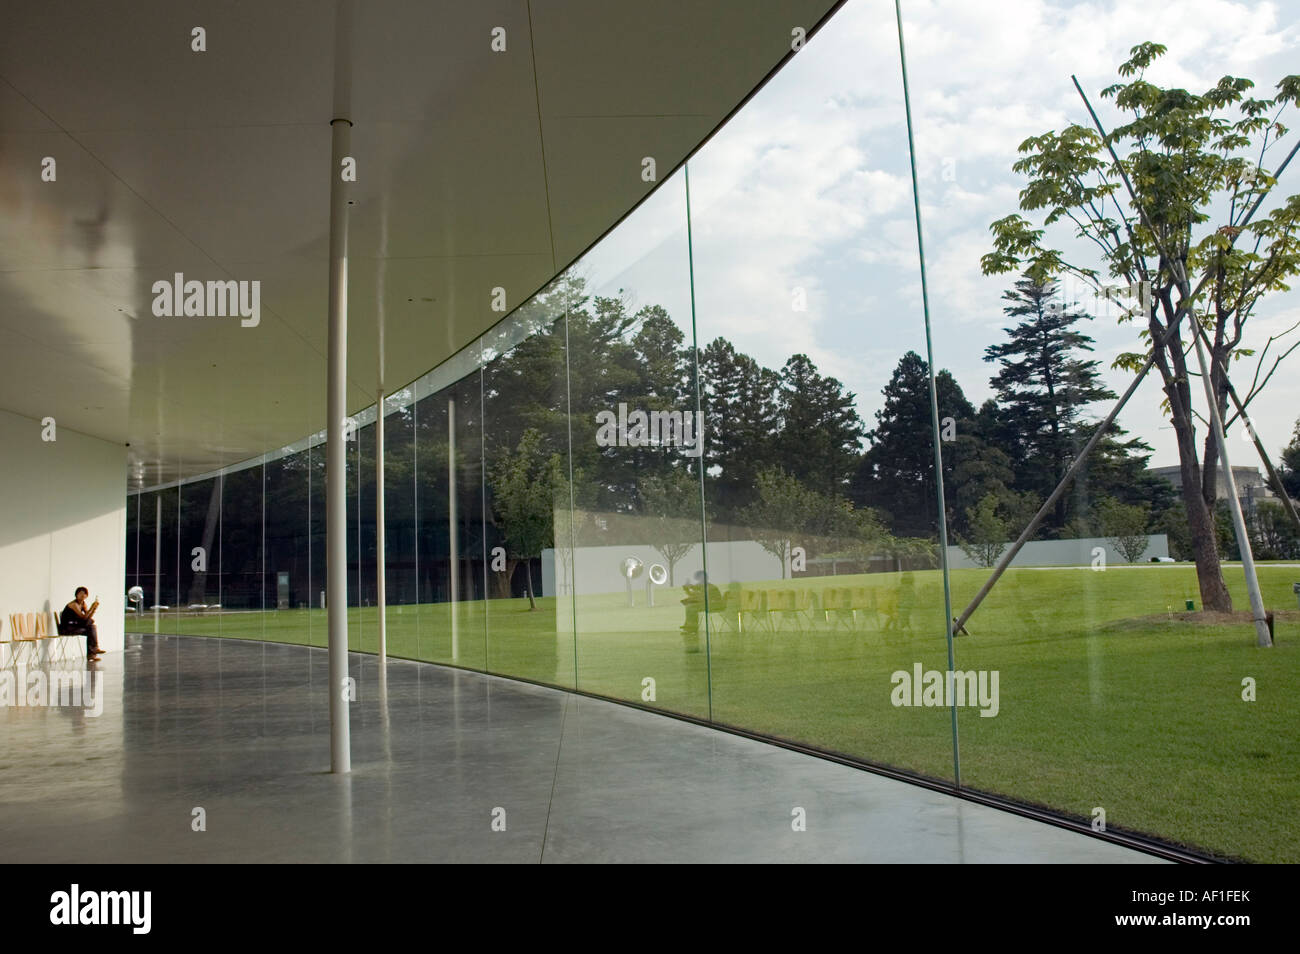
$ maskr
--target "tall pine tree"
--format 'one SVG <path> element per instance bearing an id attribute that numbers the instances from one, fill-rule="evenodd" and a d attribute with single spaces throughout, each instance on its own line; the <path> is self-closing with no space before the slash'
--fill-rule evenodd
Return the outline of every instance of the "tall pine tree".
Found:
<path id="1" fill-rule="evenodd" d="M 1057 281 L 1041 284 L 1023 278 L 1002 296 L 1008 303 L 1003 312 L 1019 322 L 1005 329 L 1008 341 L 985 348 L 985 361 L 998 363 L 999 371 L 989 380 L 999 402 L 992 437 L 1011 460 L 1015 475 L 1015 488 L 1046 500 L 1088 437 L 1092 425 L 1082 414 L 1093 403 L 1117 398 L 1101 381 L 1097 361 L 1083 356 L 1092 351 L 1093 339 L 1075 327 L 1087 315 L 1060 299 Z M 1071 518 L 1071 498 L 1063 495 L 1045 528 L 1059 533 Z M 1086 489 L 1086 477 L 1078 486 Z M 1076 491 L 1075 510 L 1080 499 Z"/>

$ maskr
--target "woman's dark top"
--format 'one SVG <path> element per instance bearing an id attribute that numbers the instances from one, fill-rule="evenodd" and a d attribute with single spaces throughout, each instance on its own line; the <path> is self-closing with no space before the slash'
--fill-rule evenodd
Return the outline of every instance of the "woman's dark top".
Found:
<path id="1" fill-rule="evenodd" d="M 84 627 L 86 620 L 75 611 L 70 603 L 64 607 L 60 617 L 59 628 L 62 635 Z"/>

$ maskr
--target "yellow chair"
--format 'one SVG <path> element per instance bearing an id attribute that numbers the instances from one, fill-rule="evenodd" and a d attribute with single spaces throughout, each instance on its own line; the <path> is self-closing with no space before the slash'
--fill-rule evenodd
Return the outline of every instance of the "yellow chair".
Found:
<path id="1" fill-rule="evenodd" d="M 767 599 L 766 610 L 774 632 L 781 617 L 791 617 L 797 613 L 796 594 L 794 590 L 775 590 L 766 592 Z"/>
<path id="2" fill-rule="evenodd" d="M 765 595 L 762 591 L 752 590 L 740 590 L 740 619 L 743 625 L 745 615 L 749 616 L 751 623 L 756 620 L 760 628 L 767 626 L 769 622 L 767 617 Z"/>
<path id="3" fill-rule="evenodd" d="M 854 615 L 851 606 L 851 589 L 844 587 L 828 587 L 823 594 L 823 615 L 832 626 L 843 623 L 851 627 L 854 621 Z"/>
<path id="4" fill-rule="evenodd" d="M 882 630 L 887 631 L 897 630 L 899 625 L 898 617 L 899 609 L 899 593 L 897 589 L 889 588 L 877 591 L 875 603 L 876 612 L 883 621 Z"/>
<path id="5" fill-rule="evenodd" d="M 851 587 L 848 593 L 848 607 L 854 623 L 854 627 L 857 628 L 860 614 L 874 613 L 875 609 L 874 589 L 864 586 Z"/>
<path id="6" fill-rule="evenodd" d="M 733 629 L 743 634 L 743 622 L 741 616 L 741 603 L 740 596 L 743 591 L 729 590 L 724 593 L 723 603 L 718 607 L 711 601 L 709 607 L 709 618 L 719 617 L 728 629 Z"/>

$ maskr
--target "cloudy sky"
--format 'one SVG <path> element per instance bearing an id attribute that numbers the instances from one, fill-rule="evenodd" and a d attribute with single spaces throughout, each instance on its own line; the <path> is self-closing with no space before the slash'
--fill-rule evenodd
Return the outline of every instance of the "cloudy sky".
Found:
<path id="1" fill-rule="evenodd" d="M 860 412 L 869 424 L 900 354 L 925 347 L 897 34 L 891 0 L 849 0 L 815 38 L 689 163 L 697 330 L 700 345 L 721 334 L 767 366 L 779 368 L 792 353 L 803 352 L 857 394 Z M 1025 137 L 1089 119 L 1069 79 L 1076 73 L 1109 128 L 1115 118 L 1099 97 L 1134 44 L 1153 39 L 1170 49 L 1147 78 L 1201 92 L 1226 74 L 1248 77 L 1269 97 L 1278 78 L 1300 69 L 1300 3 L 1239 3 L 1208 0 L 1078 3 L 1007 0 L 980 2 L 903 0 L 903 10 L 920 182 L 936 363 L 951 370 L 974 404 L 988 396 L 993 366 L 982 360 L 984 347 L 1003 339 L 1002 293 L 1015 276 L 982 277 L 978 259 L 990 249 L 988 224 L 1017 210 L 1022 180 L 1010 170 Z M 636 304 L 662 303 L 689 333 L 691 313 L 686 248 L 684 182 L 679 172 L 582 262 L 599 294 L 626 288 Z M 1266 447 L 1275 452 L 1287 442 L 1300 412 L 1300 355 L 1298 350 L 1251 408 Z M 1122 413 L 1120 423 L 1155 447 L 1154 465 L 1177 463 L 1173 434 L 1159 412 L 1161 393 L 1154 372 Z M 1123 391 L 1132 376 L 1108 368 L 1116 353 L 1135 349 L 1135 330 L 1103 312 L 1087 325 L 1112 390 Z M 1247 326 L 1247 346 L 1256 347 L 1300 319 L 1299 289 L 1267 300 Z M 1300 165 L 1292 164 L 1278 191 L 1300 192 Z M 1234 463 L 1256 464 L 1250 445 L 1233 442 Z M 1063 233 L 1057 240 L 1083 260 L 1088 252 Z M 1269 154 L 1279 163 L 1297 132 Z M 1300 115 L 1282 120 L 1300 130 Z"/>

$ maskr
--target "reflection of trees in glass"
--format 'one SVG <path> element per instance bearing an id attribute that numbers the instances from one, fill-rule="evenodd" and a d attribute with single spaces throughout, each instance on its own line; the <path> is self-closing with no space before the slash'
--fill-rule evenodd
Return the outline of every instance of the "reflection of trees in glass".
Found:
<path id="1" fill-rule="evenodd" d="M 1300 499 L 1300 420 L 1298 420 L 1294 429 L 1292 438 L 1289 444 L 1283 449 L 1278 469 L 1283 488 L 1275 488 L 1275 492 L 1288 494 L 1292 499 Z"/>
<path id="2" fill-rule="evenodd" d="M 1246 516 L 1253 550 L 1257 558 L 1264 560 L 1291 560 L 1300 558 L 1300 534 L 1281 503 L 1265 500 L 1257 503 Z"/>
<path id="3" fill-rule="evenodd" d="M 904 353 L 882 392 L 885 401 L 875 415 L 876 426 L 866 435 L 871 445 L 862 458 L 853 484 L 854 502 L 885 511 L 893 534 L 908 537 L 937 537 L 933 433 L 928 364 L 914 351 Z M 960 471 L 983 484 L 984 492 L 1005 491 L 1004 481 L 1012 475 L 1006 457 L 990 454 L 976 427 L 974 409 L 951 374 L 945 369 L 935 374 L 940 418 L 952 418 L 952 428 L 960 444 L 944 447 L 945 486 L 956 505 L 965 501 L 953 476 Z"/>
<path id="4" fill-rule="evenodd" d="M 1150 516 L 1150 507 L 1146 505 L 1128 505 L 1107 497 L 1098 506 L 1098 515 L 1102 533 L 1128 563 L 1137 563 L 1148 546 L 1147 528 Z"/>
<path id="5" fill-rule="evenodd" d="M 1300 75 L 1282 78 L 1272 99 L 1253 96 L 1250 80 L 1226 76 L 1201 95 L 1149 83 L 1144 72 L 1166 49 L 1150 41 L 1134 47 L 1118 73 L 1128 79 L 1101 92 L 1123 113 L 1122 122 L 1109 132 L 1109 144 L 1091 127 L 1075 125 L 1026 139 L 1014 168 L 1030 180 L 1020 194 L 1022 211 L 1042 214 L 1044 225 L 1070 218 L 1087 254 L 1081 259 L 1046 245 L 1046 231 L 1015 212 L 993 224 L 994 250 L 981 261 L 986 274 L 1026 270 L 1036 283 L 1067 273 L 1101 291 L 1104 282 L 1117 280 L 1136 292 L 1118 320 L 1135 323 L 1137 350 L 1119 356 L 1115 365 L 1136 371 L 1145 367 L 1150 353 L 1163 384 L 1163 398 L 1177 438 L 1183 499 L 1203 604 L 1206 610 L 1232 610 L 1215 542 L 1218 448 L 1213 431 L 1206 433 L 1201 454 L 1196 446 L 1194 400 L 1201 387 L 1188 363 L 1193 320 L 1203 321 L 1209 341 L 1210 386 L 1227 427 L 1236 419 L 1227 413 L 1228 368 L 1235 359 L 1253 354 L 1242 346 L 1245 327 L 1258 302 L 1300 271 L 1300 196 L 1292 196 L 1248 223 L 1252 208 L 1277 182 L 1264 164 L 1269 148 L 1285 133 L 1277 118 L 1300 98 Z M 1241 399 L 1248 406 L 1273 372 L 1259 376 L 1266 356 L 1260 355 L 1255 379 Z M 1114 170 L 1107 145 L 1118 153 L 1137 200 Z"/>
<path id="6" fill-rule="evenodd" d="M 768 468 L 757 475 L 755 500 L 744 508 L 740 515 L 752 538 L 779 560 L 785 579 L 793 546 L 802 546 L 808 555 L 843 554 L 868 566 L 874 557 L 893 554 L 897 549 L 896 542 L 884 527 L 877 514 L 869 510 L 857 510 L 847 498 L 823 493 L 808 488 L 799 480 L 779 468 Z"/>
<path id="7" fill-rule="evenodd" d="M 531 559 L 552 544 L 554 533 L 553 517 L 557 495 L 564 486 L 563 463 L 558 453 L 543 454 L 541 433 L 531 428 L 524 432 L 515 450 L 500 452 L 489 474 L 492 490 L 492 502 L 503 536 L 508 559 L 524 561 L 527 593 L 531 609 L 536 609 L 531 572 Z M 514 565 L 508 563 L 508 579 Z"/>
<path id="8" fill-rule="evenodd" d="M 973 508 L 967 512 L 968 535 L 957 537 L 958 545 L 967 556 L 979 566 L 987 568 L 995 565 L 1008 544 L 1008 524 L 998 512 L 998 496 L 990 492 Z"/>
<path id="9" fill-rule="evenodd" d="M 664 474 L 652 474 L 640 481 L 639 490 L 642 508 L 640 535 L 663 557 L 669 576 L 669 586 L 674 586 L 674 571 L 676 564 L 692 550 L 702 539 L 700 488 L 698 478 L 683 468 L 675 468 Z"/>

